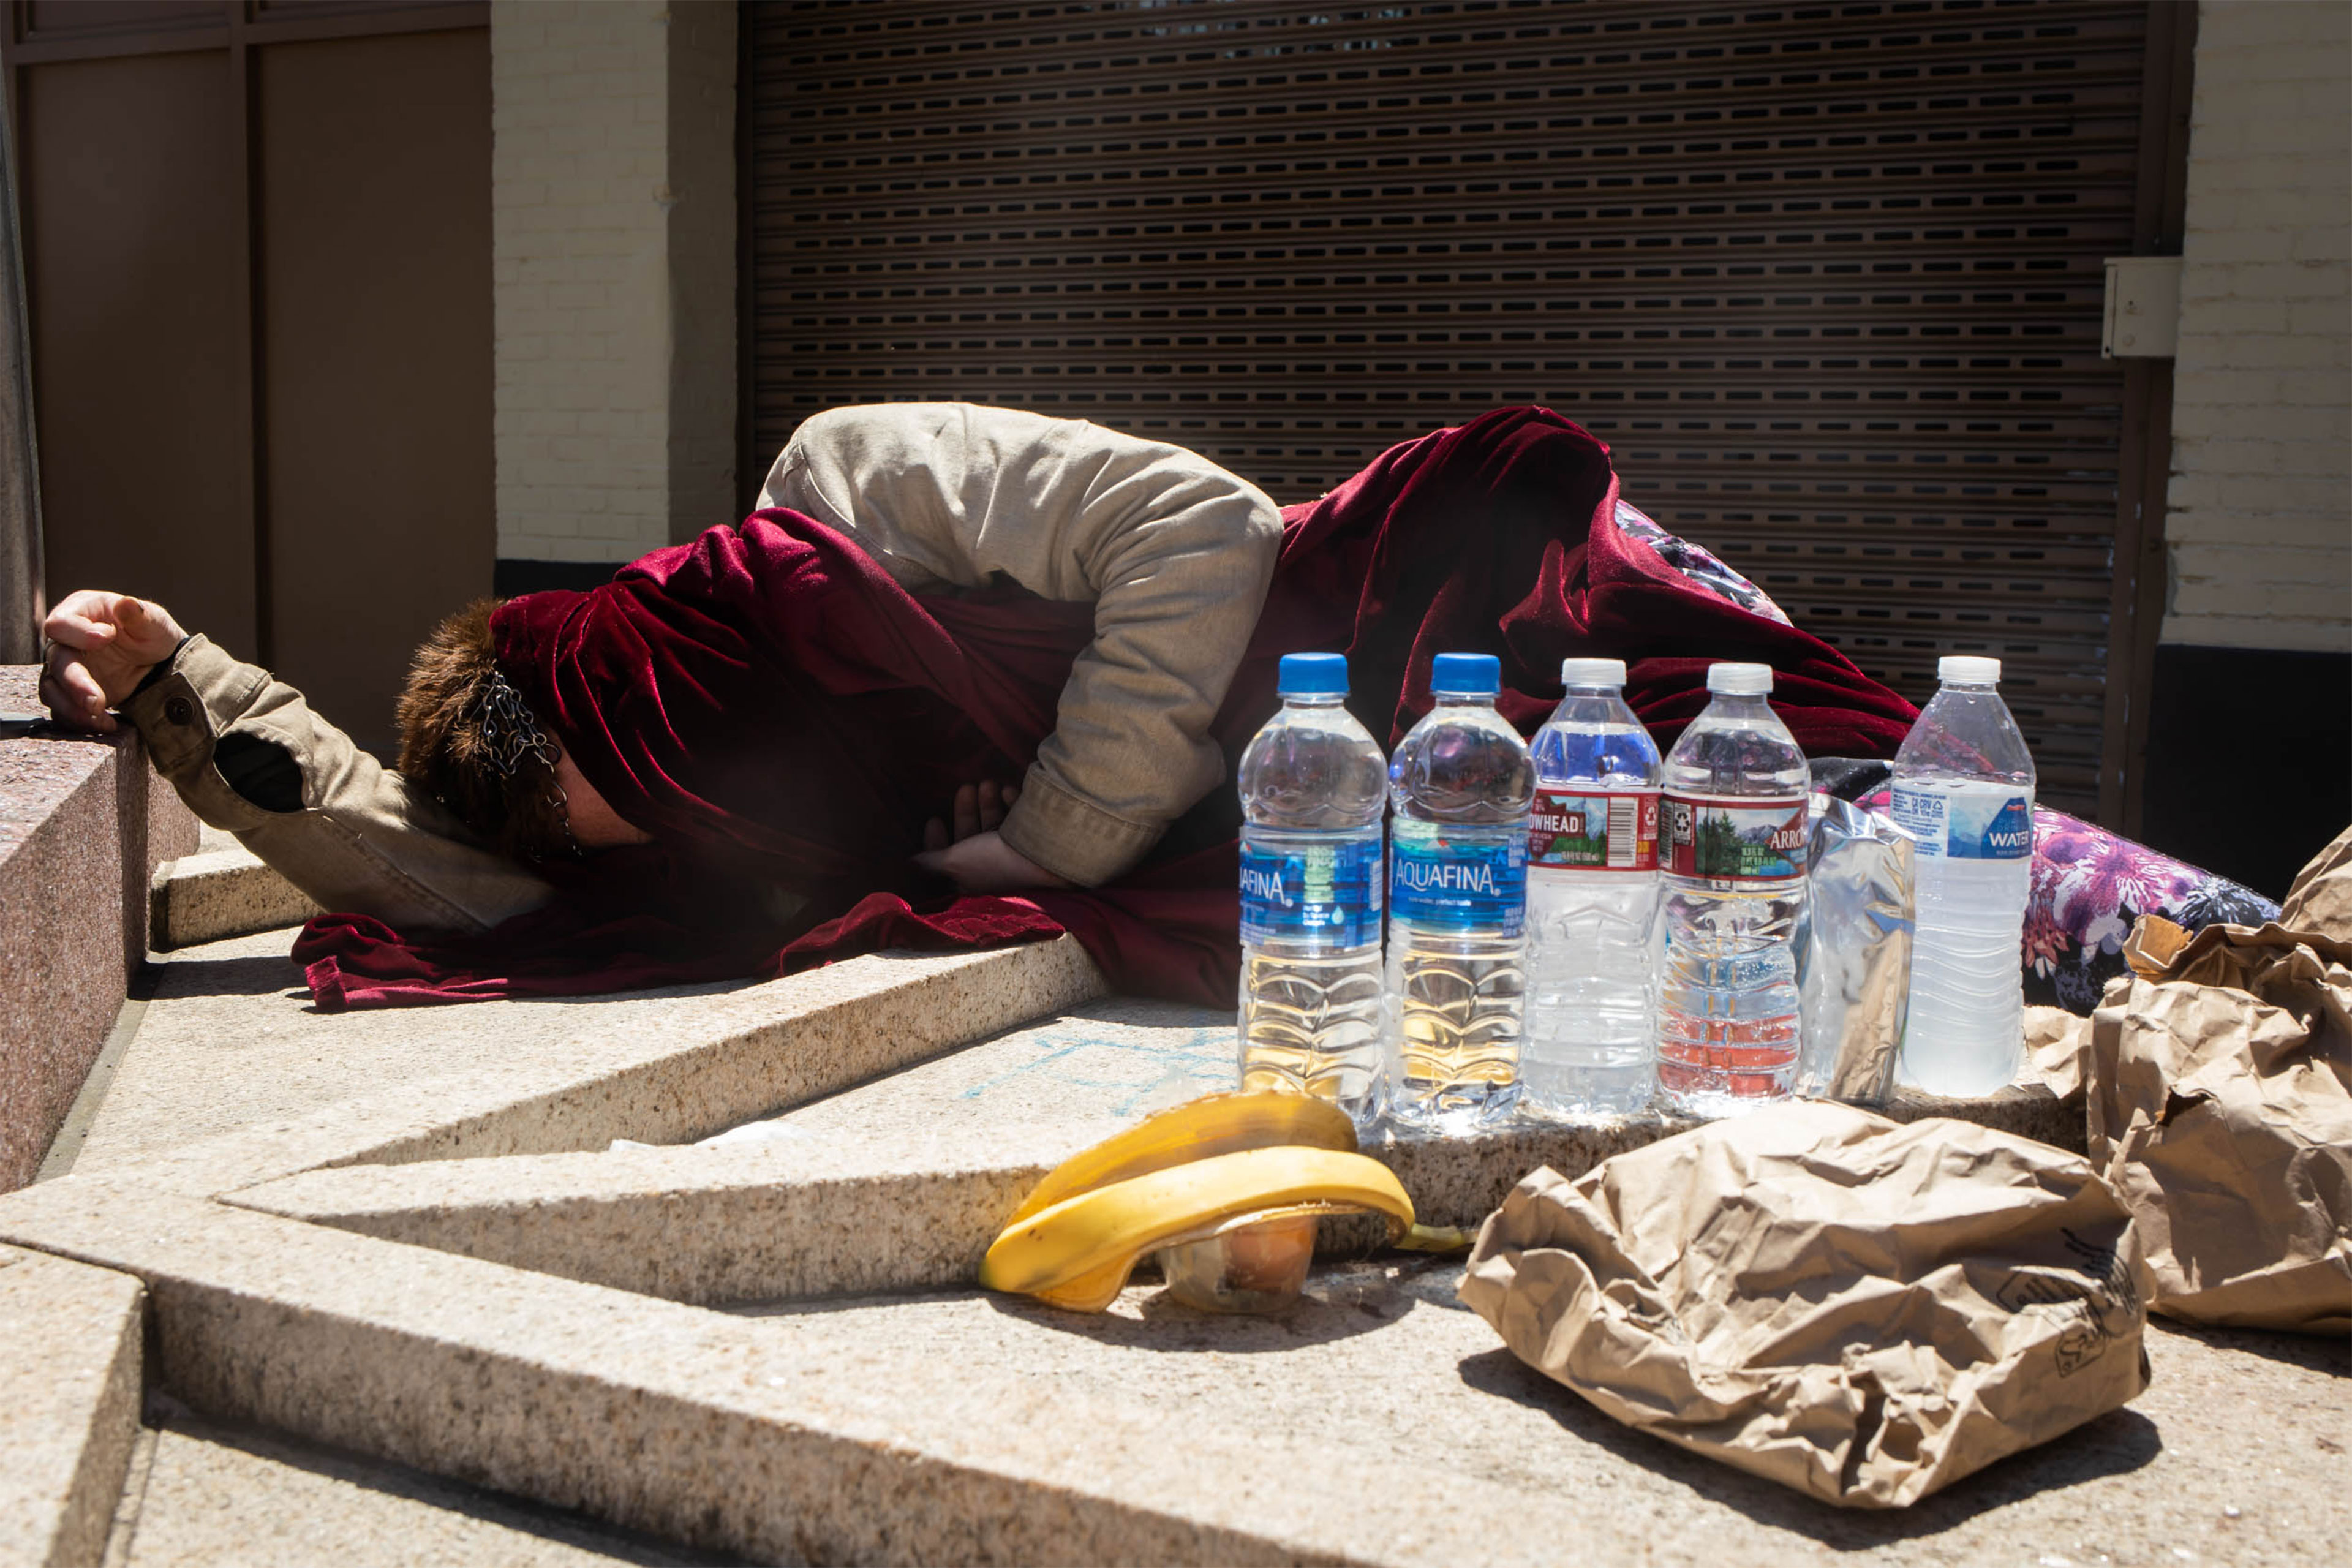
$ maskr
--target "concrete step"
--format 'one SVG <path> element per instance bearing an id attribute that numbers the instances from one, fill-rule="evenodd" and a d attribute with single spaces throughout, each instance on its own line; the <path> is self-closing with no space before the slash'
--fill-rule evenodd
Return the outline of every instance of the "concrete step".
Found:
<path id="1" fill-rule="evenodd" d="M 1011 1174 L 1232 1070 L 1223 1016 L 1100 996 L 1100 978 L 1068 940 L 988 953 L 865 957 L 781 981 L 551 1002 L 320 1016 L 295 987 L 280 934 L 172 953 L 74 1173 L 0 1198 L 0 1239 L 146 1281 L 156 1383 L 214 1427 L 165 1419 L 134 1473 L 124 1563 L 629 1560 L 630 1533 L 772 1562 L 1101 1563 L 1650 1564 L 2082 1562 L 2286 1563 L 2317 1560 L 2343 1532 L 2343 1350 L 2328 1340 L 2149 1327 L 2155 1384 L 2137 1402 L 1899 1513 L 1846 1513 L 1631 1432 L 1520 1364 L 1454 1297 L 1458 1260 L 1330 1258 L 1297 1310 L 1275 1320 L 1204 1318 L 1139 1283 L 1095 1319 L 971 1289 L 970 1268 L 1013 1204 Z M 1473 1214 L 1534 1163 L 1577 1170 L 1601 1149 L 1425 1147 L 1404 1184 L 1434 1214 Z M 615 1141 L 676 1145 L 766 1119 L 765 1143 L 609 1150 Z M 961 1254 L 954 1270 L 918 1270 L 922 1247 Z M 2063 1108 L 2018 1090 L 2021 1119 Z M 31 1436 L 4 1452 L 58 1456 Z"/>
<path id="2" fill-rule="evenodd" d="M 320 907 L 233 839 L 209 832 L 198 853 L 158 867 L 151 889 L 151 937 L 155 948 L 168 950 L 299 925 L 320 911 Z"/>
<path id="3" fill-rule="evenodd" d="M 143 1431 L 106 1562 L 125 1568 L 301 1568 L 325 1563 L 346 1568 L 600 1568 L 623 1563 L 644 1568 L 699 1568 L 742 1560 L 686 1551 L 620 1531 L 572 1513 L 257 1430 L 208 1423 L 180 1410 L 164 1395 L 157 1426 Z"/>
<path id="4" fill-rule="evenodd" d="M 134 1276 L 0 1245 L 0 1568 L 99 1568 L 139 1428 L 146 1292 Z"/>

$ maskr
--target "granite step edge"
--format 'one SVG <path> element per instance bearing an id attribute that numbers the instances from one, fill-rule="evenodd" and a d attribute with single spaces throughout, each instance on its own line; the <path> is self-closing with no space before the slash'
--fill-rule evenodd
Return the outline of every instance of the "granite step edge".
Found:
<path id="1" fill-rule="evenodd" d="M 243 847 L 232 843 L 158 866 L 151 889 L 151 928 L 153 946 L 163 951 L 299 925 L 321 911 L 318 905 Z"/>

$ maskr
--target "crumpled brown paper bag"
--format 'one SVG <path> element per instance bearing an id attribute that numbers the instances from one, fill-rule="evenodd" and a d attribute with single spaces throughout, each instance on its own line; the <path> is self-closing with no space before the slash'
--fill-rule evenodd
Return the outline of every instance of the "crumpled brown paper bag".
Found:
<path id="1" fill-rule="evenodd" d="M 2340 1334 L 2352 1331 L 2352 952 L 2342 921 L 2352 918 L 2352 831 L 2347 831 L 2296 881 L 2279 921 L 2258 930 L 2217 924 L 2192 935 L 2160 919 L 2142 919 L 2125 949 L 2135 973 L 2112 984 L 2090 1022 L 2086 1104 L 2088 1151 L 2136 1216 L 2157 1281 L 2151 1309 L 2191 1322 Z"/>
<path id="2" fill-rule="evenodd" d="M 2282 907 L 2280 924 L 2290 929 L 2315 931 L 2339 942 L 2352 941 L 2352 827 L 2347 827 L 2299 873 Z"/>
<path id="3" fill-rule="evenodd" d="M 2025 1058 L 2020 1081 L 2042 1083 L 2061 1100 L 2081 1092 L 2084 1085 L 2083 1058 L 2087 1050 L 2087 1020 L 2061 1008 L 2029 1005 L 2023 1010 Z"/>
<path id="4" fill-rule="evenodd" d="M 1937 1118 L 1904 1125 L 1852 1106 L 1795 1101 L 1697 1129 L 1610 1159 L 1574 1183 L 1543 1168 L 1523 1180 L 1485 1225 L 1459 1293 L 1519 1357 L 1623 1423 L 1840 1506 L 1905 1507 L 1952 1480 L 2115 1408 L 2146 1389 L 2144 1263 L 2126 1211 L 2083 1159 L 2020 1137 Z"/>

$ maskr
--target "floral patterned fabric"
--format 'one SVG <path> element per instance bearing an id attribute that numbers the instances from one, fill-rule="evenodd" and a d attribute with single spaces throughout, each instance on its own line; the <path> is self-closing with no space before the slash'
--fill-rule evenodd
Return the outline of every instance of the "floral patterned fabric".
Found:
<path id="1" fill-rule="evenodd" d="M 2108 981 L 2126 971 L 2122 943 L 2139 917 L 2153 913 L 2193 931 L 2216 922 L 2259 926 L 2280 916 L 2279 905 L 2238 883 L 2166 856 L 2063 813 L 2038 805 L 2034 811 L 2034 854 L 2023 934 L 2023 984 L 2027 1005 L 2055 1005 L 2085 1016 L 2094 1010 Z M 1883 815 L 1891 811 L 1891 791 L 1881 787 L 1861 797 L 1860 805 Z"/>

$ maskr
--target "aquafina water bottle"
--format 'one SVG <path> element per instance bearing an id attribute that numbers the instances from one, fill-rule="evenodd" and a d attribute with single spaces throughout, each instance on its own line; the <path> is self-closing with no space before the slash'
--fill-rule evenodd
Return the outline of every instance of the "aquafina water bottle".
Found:
<path id="1" fill-rule="evenodd" d="M 1402 742 L 1391 763 L 1390 924 L 1384 1027 L 1389 1116 L 1406 1130 L 1444 1133 L 1465 1131 L 1507 1120 L 1517 1106 L 1524 998 L 1526 863 L 1534 775 L 1528 746 L 1493 706 L 1499 689 L 1499 661 L 1491 655 L 1440 654 L 1433 660 L 1431 711 Z"/>
<path id="2" fill-rule="evenodd" d="M 1763 664 L 1716 663 L 1707 672 L 1710 704 L 1680 735 L 1664 763 L 1662 797 L 1664 930 L 1658 1061 L 1659 1096 L 1672 1110 L 1696 1116 L 1730 1115 L 1789 1095 L 1800 1051 L 1800 1001 L 1793 944 L 1807 889 L 1809 767 L 1793 737 L 1768 703 L 1773 671 Z"/>
<path id="3" fill-rule="evenodd" d="M 1939 660 L 1940 689 L 1906 737 L 1894 763 L 1894 816 L 1916 841 L 1916 924 L 1908 1021 L 1899 1067 L 1903 1082 L 1948 1098 L 1987 1095 L 2011 1083 L 2022 1064 L 2021 927 L 2030 889 L 2036 773 L 2027 745 L 1998 689 L 2001 663 L 1990 658 L 1951 656 Z"/>
<path id="4" fill-rule="evenodd" d="M 1626 666 L 1614 658 L 1570 658 L 1562 664 L 1563 700 L 1530 745 L 1538 778 L 1528 865 L 1529 1002 L 1521 1067 L 1525 1111 L 1548 1119 L 1638 1112 L 1649 1105 L 1654 1088 L 1655 1009 L 1654 952 L 1660 889 L 1658 852 L 1661 759 L 1658 748 L 1622 697 Z"/>
<path id="5" fill-rule="evenodd" d="M 1250 742 L 1237 774 L 1244 818 L 1241 844 L 1240 1074 L 1243 1089 L 1295 1090 L 1330 1100 L 1368 1131 L 1379 1117 L 1382 837 L 1386 777 L 1380 746 L 1342 705 L 1349 687 L 1346 659 L 1337 654 L 1293 654 L 1281 658 L 1277 687 L 1285 706 Z"/>

